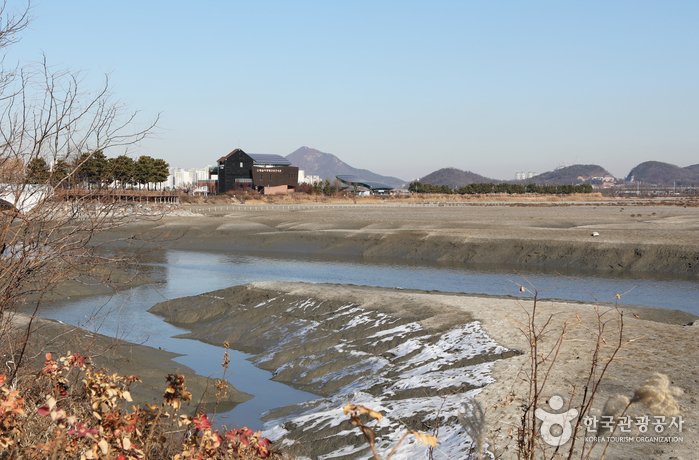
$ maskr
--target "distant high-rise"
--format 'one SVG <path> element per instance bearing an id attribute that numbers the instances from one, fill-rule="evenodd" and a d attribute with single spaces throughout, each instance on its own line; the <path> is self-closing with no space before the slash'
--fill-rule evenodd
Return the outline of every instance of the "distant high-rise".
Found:
<path id="1" fill-rule="evenodd" d="M 536 174 L 535 172 L 527 172 L 529 173 L 523 172 L 517 172 L 515 175 L 515 180 L 519 181 L 520 180 L 525 180 L 529 178 L 533 178 Z"/>

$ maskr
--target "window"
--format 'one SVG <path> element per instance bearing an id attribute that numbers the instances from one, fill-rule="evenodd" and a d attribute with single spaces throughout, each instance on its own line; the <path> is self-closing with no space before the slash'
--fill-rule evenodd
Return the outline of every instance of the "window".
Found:
<path id="1" fill-rule="evenodd" d="M 262 182 L 263 178 L 263 176 L 261 173 L 260 175 L 260 179 Z"/>
<path id="2" fill-rule="evenodd" d="M 243 168 L 243 162 L 240 162 L 240 168 Z"/>
<path id="3" fill-rule="evenodd" d="M 270 177 L 269 179 L 271 182 L 272 178 L 272 174 L 270 174 Z"/>

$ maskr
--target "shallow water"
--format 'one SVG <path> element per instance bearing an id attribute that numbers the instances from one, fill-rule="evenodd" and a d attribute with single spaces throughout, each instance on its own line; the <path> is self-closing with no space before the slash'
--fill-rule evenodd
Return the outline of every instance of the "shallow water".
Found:
<path id="1" fill-rule="evenodd" d="M 588 301 L 593 300 L 590 293 L 599 300 L 614 299 L 615 295 L 629 291 L 619 303 L 678 309 L 699 315 L 699 281 L 691 278 L 627 275 L 613 276 L 582 272 L 567 272 L 562 275 L 551 271 L 521 270 L 517 274 L 510 268 L 500 266 L 472 267 L 451 263 L 426 263 L 330 257 L 304 257 L 283 255 L 223 254 L 168 250 L 154 254 L 144 268 L 147 275 L 162 282 L 155 285 L 138 287 L 114 296 L 100 296 L 48 305 L 42 312 L 42 316 L 85 327 L 104 334 L 182 354 L 176 361 L 192 368 L 202 375 L 219 377 L 221 358 L 224 350 L 198 341 L 172 338 L 188 331 L 173 326 L 146 311 L 153 305 L 164 300 L 193 295 L 255 281 L 296 281 L 349 284 L 484 294 L 521 296 L 518 284 L 532 284 L 543 291 L 541 297 Z M 249 355 L 231 350 L 231 368 L 226 377 L 236 388 L 257 397 L 218 417 L 221 422 L 248 426 L 255 429 L 263 427 L 258 417 L 264 412 L 277 407 L 302 402 L 315 396 L 269 380 L 272 373 L 255 368 L 247 359 Z"/>
<path id="2" fill-rule="evenodd" d="M 699 316 L 699 278 L 662 275 L 652 276 L 620 272 L 563 271 L 522 269 L 499 265 L 485 266 L 471 266 L 455 263 L 437 263 L 379 259 L 375 260 L 332 256 L 306 256 L 274 254 L 222 254 L 181 251 L 168 251 L 160 262 L 155 261 L 151 266 L 193 270 L 199 273 L 210 273 L 207 280 L 196 281 L 215 284 L 220 280 L 230 280 L 224 287 L 256 281 L 299 281 L 319 283 L 336 283 L 477 294 L 527 296 L 519 293 L 519 283 L 531 289 L 532 285 L 541 290 L 540 297 L 583 301 L 616 301 L 615 294 L 623 294 L 619 304 L 638 305 L 682 310 Z M 181 286 L 185 296 L 193 286 Z"/>

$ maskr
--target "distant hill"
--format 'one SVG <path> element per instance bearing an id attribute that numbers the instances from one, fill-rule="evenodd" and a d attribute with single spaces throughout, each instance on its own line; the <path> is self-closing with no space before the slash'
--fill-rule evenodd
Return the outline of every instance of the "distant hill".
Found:
<path id="1" fill-rule="evenodd" d="M 450 167 L 437 170 L 421 178 L 420 181 L 424 184 L 440 185 L 445 185 L 456 188 L 468 185 L 474 183 L 489 183 L 487 182 L 498 183 L 502 181 L 491 179 L 469 171 L 465 171 L 455 168 Z"/>
<path id="2" fill-rule="evenodd" d="M 531 182 L 541 185 L 578 185 L 584 183 L 589 183 L 593 182 L 593 178 L 601 178 L 605 176 L 613 176 L 607 170 L 600 166 L 591 164 L 587 165 L 576 164 L 576 165 L 569 166 L 552 171 L 546 172 L 520 182 L 530 183 Z"/>
<path id="3" fill-rule="evenodd" d="M 324 179 L 334 179 L 336 175 L 355 175 L 361 178 L 370 181 L 381 182 L 396 188 L 402 188 L 406 181 L 392 176 L 383 176 L 365 169 L 361 169 L 355 168 L 342 161 L 334 155 L 304 146 L 286 156 L 287 159 L 304 171 L 306 175 L 317 175 Z"/>
<path id="4" fill-rule="evenodd" d="M 699 183 L 699 164 L 688 166 L 683 168 L 672 164 L 654 161 L 649 161 L 640 164 L 633 168 L 627 177 L 627 182 L 632 179 L 636 182 L 642 182 L 661 185 L 671 185 L 674 181 L 678 185 L 693 185 Z"/>

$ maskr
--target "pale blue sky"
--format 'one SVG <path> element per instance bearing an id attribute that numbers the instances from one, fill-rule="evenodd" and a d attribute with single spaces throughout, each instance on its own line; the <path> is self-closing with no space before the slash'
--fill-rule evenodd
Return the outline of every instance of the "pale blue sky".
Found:
<path id="1" fill-rule="evenodd" d="M 108 71 L 116 96 L 144 114 L 144 120 L 161 113 L 159 137 L 144 141 L 137 153 L 166 159 L 174 167 L 204 167 L 238 146 L 249 152 L 287 154 L 304 145 L 334 154 L 353 166 L 410 180 L 449 165 L 499 179 L 512 179 L 517 171 L 544 172 L 562 163 L 598 163 L 620 177 L 641 161 L 658 160 L 685 166 L 699 162 L 699 2 L 615 1 L 566 2 L 514 1 L 223 1 L 42 1 L 33 4 L 34 20 L 7 57 L 11 60 L 36 61 L 43 51 L 51 64 L 89 71 L 88 85 Z"/>

